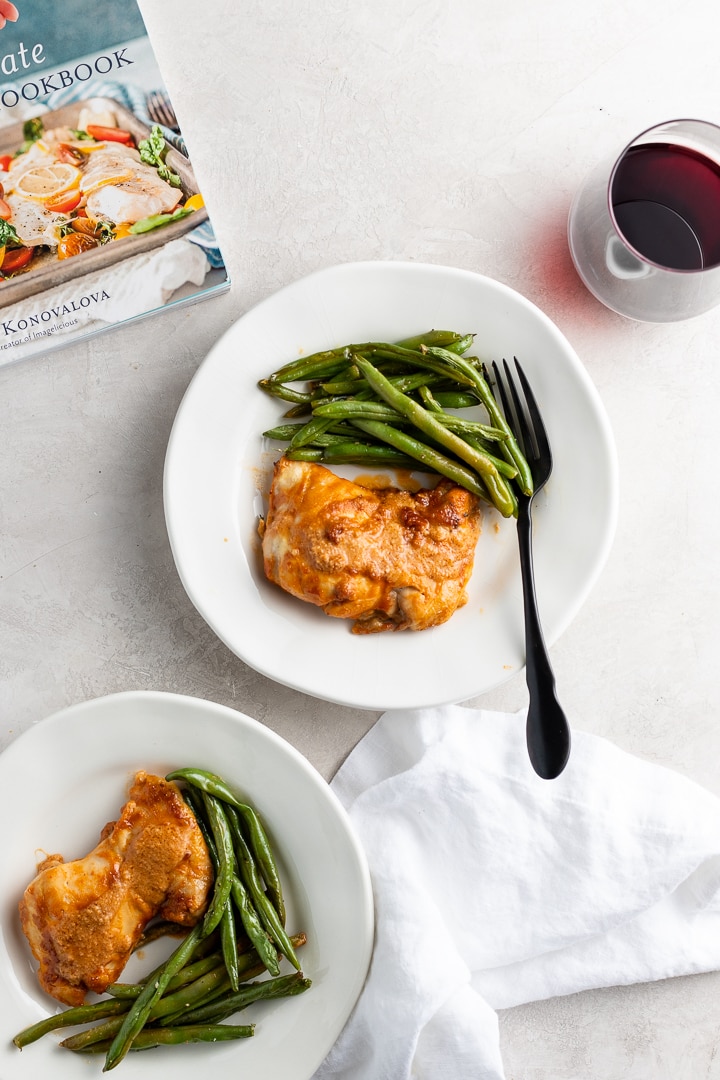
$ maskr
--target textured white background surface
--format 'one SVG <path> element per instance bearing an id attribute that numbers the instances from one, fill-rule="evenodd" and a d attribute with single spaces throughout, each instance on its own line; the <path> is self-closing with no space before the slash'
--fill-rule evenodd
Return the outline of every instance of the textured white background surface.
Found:
<path id="1" fill-rule="evenodd" d="M 718 597 L 717 406 L 720 401 L 719 310 L 674 327 L 633 324 L 603 309 L 581 286 L 566 251 L 565 224 L 571 196 L 593 163 L 654 122 L 686 114 L 720 122 L 715 4 L 698 0 L 538 0 L 423 0 L 362 0 L 223 0 L 202 4 L 143 0 L 142 5 L 235 285 L 229 294 L 0 371 L 0 746 L 35 721 L 69 703 L 124 689 L 167 689 L 228 703 L 268 724 L 296 745 L 328 777 L 376 717 L 312 700 L 266 681 L 229 654 L 196 614 L 176 577 L 165 531 L 161 493 L 163 456 L 175 410 L 194 371 L 218 336 L 251 305 L 310 270 L 354 259 L 405 259 L 460 266 L 497 278 L 528 296 L 554 319 L 582 358 L 606 405 L 616 435 L 621 471 L 620 525 L 610 561 L 584 609 L 552 652 L 561 694 L 576 727 L 605 735 L 632 752 L 681 771 L 720 795 L 717 655 L 720 632 Z M 719 1077 L 720 974 L 558 999 L 510 1011 L 502 1016 L 503 1051 L 511 1080 L 695 1080 Z M 486 707 L 516 709 L 526 700 L 519 677 L 481 700 Z"/>

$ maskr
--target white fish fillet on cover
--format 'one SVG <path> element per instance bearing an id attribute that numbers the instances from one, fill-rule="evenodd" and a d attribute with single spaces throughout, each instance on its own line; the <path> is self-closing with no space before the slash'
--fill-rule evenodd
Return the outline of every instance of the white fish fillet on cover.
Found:
<path id="1" fill-rule="evenodd" d="M 101 182 L 100 186 L 88 195 L 86 207 L 87 214 L 92 218 L 115 222 L 135 222 L 150 215 L 172 212 L 182 198 L 182 192 L 168 184 L 160 177 L 154 168 L 142 162 L 139 152 L 134 148 L 118 143 L 92 153 L 83 173 L 82 187 L 88 189 Z"/>
<path id="2" fill-rule="evenodd" d="M 162 181 L 152 169 L 143 167 L 136 170 L 133 179 L 113 184 L 106 184 L 88 196 L 86 210 L 89 217 L 101 220 L 109 220 L 116 223 L 123 222 L 135 222 L 151 215 L 173 211 L 182 198 L 182 192 Z"/>
<path id="3" fill-rule="evenodd" d="M 31 200 L 18 195 L 13 194 L 6 196 L 5 200 L 12 210 L 12 222 L 24 244 L 30 247 L 35 247 L 45 245 L 53 246 L 57 243 L 56 230 L 59 223 L 65 220 L 65 215 L 53 212 L 45 207 L 41 202 Z"/>

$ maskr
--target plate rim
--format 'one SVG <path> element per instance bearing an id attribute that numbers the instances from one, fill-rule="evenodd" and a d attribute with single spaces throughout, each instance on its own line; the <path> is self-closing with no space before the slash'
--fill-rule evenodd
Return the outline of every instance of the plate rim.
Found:
<path id="1" fill-rule="evenodd" d="M 524 670 L 524 661 L 485 686 L 453 695 L 443 694 L 430 698 L 396 701 L 386 696 L 370 700 L 324 692 L 318 685 L 310 689 L 297 678 L 285 677 L 270 663 L 261 663 L 255 655 L 251 661 L 215 622 L 208 606 L 191 581 L 178 551 L 181 546 L 173 520 L 169 493 L 176 450 L 194 391 L 243 322 L 250 317 L 256 317 L 294 291 L 306 288 L 324 277 L 356 273 L 393 272 L 425 274 L 435 273 L 477 283 L 519 304 L 539 320 L 564 354 L 591 408 L 597 427 L 608 497 L 607 511 L 589 571 L 581 587 L 567 604 L 563 617 L 545 636 L 549 647 L 559 639 L 576 616 L 596 584 L 609 556 L 616 533 L 619 513 L 619 469 L 617 449 L 610 420 L 598 390 L 575 349 L 554 321 L 531 300 L 506 283 L 473 270 L 441 264 L 390 259 L 386 260 L 357 260 L 318 268 L 287 283 L 258 301 L 239 316 L 210 347 L 192 377 L 179 403 L 168 440 L 163 469 L 163 500 L 166 528 L 176 570 L 188 598 L 214 634 L 237 657 L 249 667 L 278 684 L 327 702 L 361 710 L 382 711 L 393 709 L 436 707 L 463 702 L 499 687 Z"/>

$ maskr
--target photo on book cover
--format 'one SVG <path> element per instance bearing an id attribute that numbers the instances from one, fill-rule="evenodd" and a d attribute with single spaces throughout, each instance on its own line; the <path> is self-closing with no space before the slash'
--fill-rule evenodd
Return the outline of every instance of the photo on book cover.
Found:
<path id="1" fill-rule="evenodd" d="M 136 0 L 15 0 L 0 0 L 0 365 L 59 346 L 172 305 L 196 301 L 228 288 L 230 282 L 195 175 Z"/>

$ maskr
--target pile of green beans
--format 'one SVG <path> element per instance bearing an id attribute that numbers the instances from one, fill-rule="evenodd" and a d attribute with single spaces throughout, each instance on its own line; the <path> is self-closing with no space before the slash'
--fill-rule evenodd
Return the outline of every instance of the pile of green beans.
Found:
<path id="1" fill-rule="evenodd" d="M 300 358 L 280 368 L 258 383 L 263 391 L 291 405 L 282 418 L 287 421 L 263 432 L 264 437 L 286 444 L 285 457 L 331 465 L 383 466 L 435 472 L 470 490 L 496 508 L 505 517 L 517 516 L 517 491 L 530 495 L 533 489 L 531 470 L 494 397 L 479 358 L 465 355 L 475 337 L 450 331 L 433 330 L 396 343 L 374 342 L 347 345 Z M 483 406 L 484 421 L 463 416 L 463 410 Z"/>
<path id="2" fill-rule="evenodd" d="M 192 1042 L 213 1042 L 252 1037 L 255 1024 L 225 1024 L 226 1020 L 255 1001 L 296 995 L 308 989 L 312 982 L 302 974 L 296 951 L 306 940 L 304 933 L 289 935 L 285 929 L 286 911 L 276 860 L 263 825 L 255 810 L 241 801 L 218 775 L 192 767 L 170 772 L 165 779 L 182 784 L 183 796 L 195 815 L 206 842 L 214 870 L 213 888 L 205 915 L 184 938 L 168 959 L 138 983 L 115 983 L 107 988 L 108 997 L 87 1005 L 69 1008 L 23 1030 L 12 1040 L 19 1049 L 60 1028 L 93 1024 L 59 1044 L 79 1054 L 105 1054 L 104 1072 L 118 1066 L 129 1051 Z M 281 975 L 280 962 L 284 956 L 296 971 Z"/>

